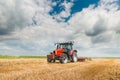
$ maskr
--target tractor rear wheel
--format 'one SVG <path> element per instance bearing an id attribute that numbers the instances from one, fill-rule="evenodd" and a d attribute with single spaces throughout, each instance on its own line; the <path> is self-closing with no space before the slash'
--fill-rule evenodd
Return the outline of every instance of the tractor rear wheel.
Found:
<path id="1" fill-rule="evenodd" d="M 73 53 L 72 56 L 72 62 L 77 62 L 77 53 Z"/>
<path id="2" fill-rule="evenodd" d="M 68 58 L 67 54 L 62 54 L 62 56 L 60 58 L 60 63 L 65 64 L 68 62 Z"/>

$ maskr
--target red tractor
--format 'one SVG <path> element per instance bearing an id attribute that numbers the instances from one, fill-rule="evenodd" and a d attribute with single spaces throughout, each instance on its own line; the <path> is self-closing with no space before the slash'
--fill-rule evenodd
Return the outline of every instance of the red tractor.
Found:
<path id="1" fill-rule="evenodd" d="M 59 62 L 64 64 L 67 63 L 69 61 L 73 62 L 77 62 L 77 50 L 74 50 L 73 47 L 73 43 L 75 42 L 70 41 L 70 42 L 58 43 L 54 44 L 58 46 L 57 47 L 56 50 L 55 50 L 48 55 L 47 56 L 47 62 L 55 62 L 57 60 L 61 61 Z"/>

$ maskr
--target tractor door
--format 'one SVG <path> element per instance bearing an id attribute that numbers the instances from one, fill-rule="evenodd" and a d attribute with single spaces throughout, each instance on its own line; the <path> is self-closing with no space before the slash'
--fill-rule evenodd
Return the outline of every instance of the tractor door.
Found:
<path id="1" fill-rule="evenodd" d="M 67 52 L 70 56 L 70 52 L 72 49 L 72 45 L 68 44 L 67 47 Z"/>

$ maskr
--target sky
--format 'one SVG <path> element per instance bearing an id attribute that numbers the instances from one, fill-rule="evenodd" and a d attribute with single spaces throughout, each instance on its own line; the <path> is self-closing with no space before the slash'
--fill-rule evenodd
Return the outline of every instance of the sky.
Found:
<path id="1" fill-rule="evenodd" d="M 120 1 L 118 0 L 0 0 L 0 55 L 13 55 L 18 56 L 22 55 L 33 56 L 44 56 L 48 54 L 54 50 L 56 46 L 55 47 L 54 43 L 59 42 L 74 41 L 74 48 L 77 49 L 78 53 L 79 56 L 100 57 L 120 57 Z"/>

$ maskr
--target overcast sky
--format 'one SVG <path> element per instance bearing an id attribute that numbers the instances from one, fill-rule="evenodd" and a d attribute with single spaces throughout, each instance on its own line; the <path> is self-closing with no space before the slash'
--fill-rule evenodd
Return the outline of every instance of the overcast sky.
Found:
<path id="1" fill-rule="evenodd" d="M 0 55 L 36 55 L 45 55 L 52 51 L 54 49 L 55 49 L 54 43 L 59 42 L 70 41 L 74 41 L 75 43 L 74 48 L 78 50 L 78 54 L 81 56 L 103 57 L 120 57 L 120 1 L 118 0 L 0 0 Z"/>

